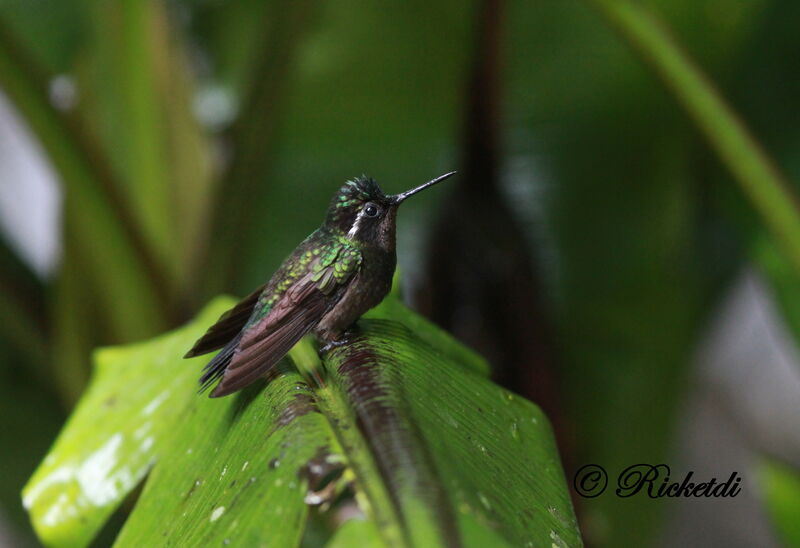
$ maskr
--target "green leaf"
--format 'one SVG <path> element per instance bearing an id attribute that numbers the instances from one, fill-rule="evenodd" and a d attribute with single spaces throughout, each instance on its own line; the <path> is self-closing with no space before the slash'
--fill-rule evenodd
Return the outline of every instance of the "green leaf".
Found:
<path id="1" fill-rule="evenodd" d="M 309 508 L 304 501 L 306 486 L 302 476 L 302 465 L 317 457 L 326 462 L 341 461 L 343 457 L 332 451 L 336 444 L 327 421 L 315 408 L 309 387 L 295 370 L 283 369 L 265 391 L 263 383 L 250 388 L 238 397 L 217 400 L 195 396 L 182 428 L 175 434 L 148 482 L 135 509 L 118 538 L 117 546 L 151 546 L 156 538 L 167 545 L 214 546 L 231 543 L 242 546 L 255 546 L 265 542 L 272 546 L 291 546 L 299 544 Z"/>
<path id="2" fill-rule="evenodd" d="M 775 461 L 765 461 L 761 467 L 760 476 L 760 481 L 767 508 L 777 531 L 786 546 L 800 546 L 800 522 L 797 518 L 800 513 L 800 472 L 796 469 Z"/>
<path id="3" fill-rule="evenodd" d="M 708 186 L 708 167 L 716 165 L 687 116 L 624 42 L 599 21 L 597 12 L 561 2 L 509 4 L 509 98 L 522 131 L 512 138 L 511 150 L 521 151 L 530 171 L 521 173 L 515 183 L 529 192 L 526 203 L 514 197 L 515 210 L 532 219 L 531 239 L 545 282 L 544 291 L 556 329 L 556 355 L 564 419 L 569 424 L 567 458 L 575 470 L 588 463 L 600 463 L 609 470 L 620 470 L 634 462 L 663 462 L 671 455 L 692 354 L 720 295 L 740 267 L 735 236 L 714 207 L 706 207 L 719 199 L 716 186 L 706 195 L 698 190 Z M 604 496 L 578 501 L 586 543 L 617 548 L 653 545 L 663 527 L 666 505 L 643 505 L 632 499 Z M 676 36 L 693 36 L 702 49 L 695 48 L 711 73 L 719 76 L 748 53 L 753 16 L 725 19 L 740 24 L 721 35 L 718 17 L 712 26 L 696 2 L 639 2 L 669 11 L 669 24 Z M 741 194 L 725 173 L 724 184 L 734 193 Z M 587 62 L 587 51 L 603 52 Z M 738 10 L 759 0 L 737 3 Z M 538 59 L 532 70 L 530 59 Z"/>
<path id="4" fill-rule="evenodd" d="M 548 421 L 536 406 L 473 373 L 470 366 L 429 345 L 417 333 L 408 328 L 406 318 L 415 321 L 413 313 L 395 308 L 392 319 L 369 319 L 360 321 L 361 334 L 347 345 L 334 350 L 325 362 L 332 382 L 317 391 L 319 405 L 331 418 L 353 467 L 368 466 L 360 450 L 365 443 L 374 459 L 373 465 L 394 503 L 394 508 L 379 508 L 386 503 L 375 483 L 362 485 L 377 515 L 393 515 L 410 545 L 423 546 L 448 545 L 457 539 L 466 546 L 540 546 L 544 545 L 573 546 L 581 544 Z M 371 477 L 369 469 L 362 477 Z"/>
<path id="5" fill-rule="evenodd" d="M 391 298 L 361 322 L 348 344 L 331 350 L 321 363 L 309 339 L 298 344 L 269 378 L 230 398 L 214 399 L 196 396 L 197 362 L 181 362 L 180 355 L 230 300 L 215 301 L 193 324 L 151 342 L 99 351 L 95 379 L 58 442 L 23 492 L 39 537 L 49 545 L 86 545 L 116 506 L 157 460 L 137 504 L 116 541 L 119 546 L 141 546 L 156 543 L 191 545 L 217 544 L 295 546 L 305 537 L 306 544 L 416 546 L 579 546 L 581 542 L 550 427 L 536 406 L 492 384 L 485 376 L 486 367 L 475 354 Z M 336 494 L 329 502 L 322 499 L 326 491 Z M 315 496 L 322 505 L 311 511 Z"/>
<path id="6" fill-rule="evenodd" d="M 355 546 L 366 548 L 379 548 L 383 546 L 379 533 L 373 521 L 358 519 L 353 519 L 344 523 L 336 532 L 334 536 L 326 545 L 327 548 L 347 548 Z"/>
<path id="7" fill-rule="evenodd" d="M 180 356 L 232 302 L 229 298 L 219 298 L 211 303 L 192 323 L 171 333 L 148 342 L 124 347 L 105 348 L 96 352 L 94 376 L 89 387 L 47 456 L 23 490 L 23 499 L 37 533 L 44 544 L 60 546 L 85 545 L 90 541 L 118 505 L 145 475 L 189 403 L 195 401 L 197 371 Z"/>
<path id="8" fill-rule="evenodd" d="M 162 3 L 151 0 L 119 2 L 94 2 L 87 69 L 80 83 L 93 100 L 84 106 L 88 118 L 105 145 L 105 151 L 119 176 L 120 193 L 125 199 L 144 237 L 169 269 L 172 289 L 185 291 L 198 250 L 205 240 L 204 231 L 211 199 L 211 156 L 208 144 L 191 110 L 194 88 L 181 33 L 169 23 L 168 10 Z"/>
<path id="9" fill-rule="evenodd" d="M 98 155 L 90 142 L 83 138 L 79 119 L 58 112 L 49 102 L 45 83 L 38 78 L 37 71 L 0 19 L 0 84 L 37 138 L 63 183 L 65 191 L 65 246 L 80 255 L 84 273 L 92 278 L 95 299 L 101 303 L 100 309 L 109 316 L 105 319 L 118 338 L 151 335 L 164 325 L 163 310 L 161 265 L 141 239 L 125 208 L 118 203 L 112 175 L 108 172 L 104 156 Z M 115 314 L 121 302 L 125 304 L 125 313 Z"/>
<path id="10" fill-rule="evenodd" d="M 702 71 L 671 37 L 661 23 L 643 5 L 625 0 L 589 0 L 610 23 L 615 26 L 633 49 L 658 75 L 664 84 L 686 111 L 738 183 L 796 270 L 800 272 L 800 211 L 789 184 L 766 153 Z"/>

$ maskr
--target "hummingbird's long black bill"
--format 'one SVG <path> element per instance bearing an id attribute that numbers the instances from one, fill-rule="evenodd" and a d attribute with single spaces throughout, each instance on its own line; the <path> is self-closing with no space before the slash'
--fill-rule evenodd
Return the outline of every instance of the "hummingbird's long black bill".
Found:
<path id="1" fill-rule="evenodd" d="M 393 197 L 396 204 L 398 204 L 402 202 L 409 197 L 448 178 L 457 173 L 456 171 L 451 171 L 408 191 L 398 194 Z"/>

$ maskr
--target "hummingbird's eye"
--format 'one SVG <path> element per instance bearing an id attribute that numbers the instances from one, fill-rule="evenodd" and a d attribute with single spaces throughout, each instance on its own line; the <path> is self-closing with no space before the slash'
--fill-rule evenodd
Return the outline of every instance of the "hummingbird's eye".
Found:
<path id="1" fill-rule="evenodd" d="M 369 217 L 375 217 L 379 215 L 380 209 L 376 204 L 372 203 L 368 203 L 364 208 L 364 214 Z"/>

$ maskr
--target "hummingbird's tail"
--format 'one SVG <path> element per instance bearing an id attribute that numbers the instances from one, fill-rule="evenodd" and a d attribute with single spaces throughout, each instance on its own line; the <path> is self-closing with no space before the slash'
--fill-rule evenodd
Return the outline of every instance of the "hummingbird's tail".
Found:
<path id="1" fill-rule="evenodd" d="M 199 380 L 200 386 L 199 393 L 203 393 L 212 385 L 222 377 L 227 367 L 233 358 L 234 352 L 241 339 L 241 333 L 228 342 L 214 358 L 207 363 L 203 370 L 203 374 Z"/>
<path id="2" fill-rule="evenodd" d="M 184 358 L 190 358 L 206 354 L 225 347 L 237 336 L 246 325 L 258 303 L 259 298 L 265 287 L 261 286 L 222 315 L 193 346 L 185 355 Z"/>

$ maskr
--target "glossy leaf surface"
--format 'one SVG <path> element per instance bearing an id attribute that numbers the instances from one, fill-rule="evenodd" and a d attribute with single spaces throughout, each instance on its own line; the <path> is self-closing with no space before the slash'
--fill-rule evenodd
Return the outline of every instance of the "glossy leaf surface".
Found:
<path id="1" fill-rule="evenodd" d="M 311 545 L 476 546 L 581 545 L 549 423 L 536 406 L 490 383 L 482 359 L 392 298 L 362 321 L 352 341 L 319 359 L 309 339 L 300 343 L 270 377 L 229 398 L 210 399 L 196 395 L 197 363 L 180 360 L 181 353 L 230 301 L 216 300 L 194 323 L 151 342 L 99 351 L 95 379 L 71 420 L 24 493 L 40 538 L 48 545 L 86 545 L 119 503 L 156 462 L 139 499 L 117 540 L 117 546 L 139 546 L 157 543 L 199 545 L 219 544 L 285 546 L 299 545 L 304 536 Z M 315 510 L 309 505 L 327 483 L 336 496 Z"/>
<path id="2" fill-rule="evenodd" d="M 182 352 L 233 302 L 225 297 L 212 302 L 191 324 L 148 342 L 122 347 L 101 349 L 95 353 L 94 379 L 48 454 L 23 490 L 23 499 L 40 540 L 49 545 L 85 545 L 90 541 L 113 511 L 146 474 L 163 449 L 163 443 L 184 420 L 187 406 L 196 399 L 196 366 L 181 359 Z"/>

